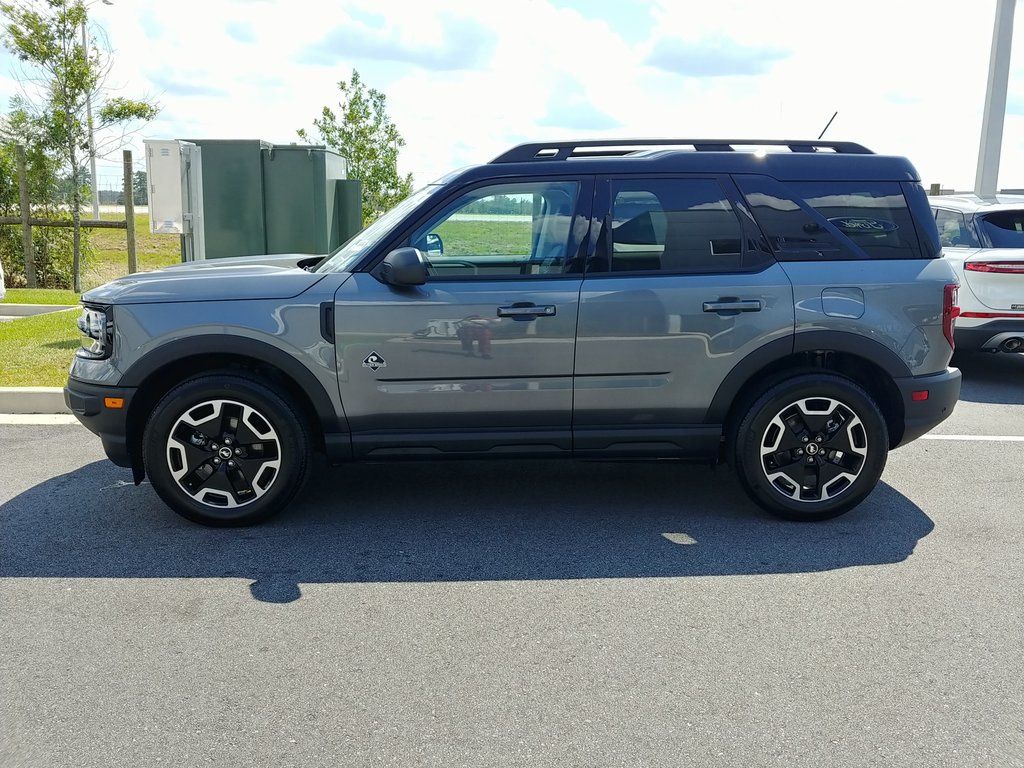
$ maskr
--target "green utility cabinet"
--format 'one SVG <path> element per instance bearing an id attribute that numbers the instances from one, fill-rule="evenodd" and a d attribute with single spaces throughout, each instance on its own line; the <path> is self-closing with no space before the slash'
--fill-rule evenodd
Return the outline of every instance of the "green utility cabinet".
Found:
<path id="1" fill-rule="evenodd" d="M 203 231 L 204 254 L 197 257 L 211 259 L 239 256 L 290 253 L 324 254 L 333 250 L 361 229 L 361 185 L 357 180 L 346 180 L 346 161 L 342 156 L 319 145 L 274 145 L 260 140 L 220 140 L 194 139 L 189 141 L 201 149 L 201 224 Z"/>

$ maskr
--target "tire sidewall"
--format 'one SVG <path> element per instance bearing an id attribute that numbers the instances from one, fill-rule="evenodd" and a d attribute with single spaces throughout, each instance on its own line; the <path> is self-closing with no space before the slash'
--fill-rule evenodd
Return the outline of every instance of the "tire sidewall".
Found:
<path id="1" fill-rule="evenodd" d="M 300 425 L 299 417 L 278 394 L 260 384 L 229 376 L 210 376 L 183 383 L 170 391 L 156 406 L 146 426 L 144 437 L 144 457 L 146 472 L 161 498 L 178 513 L 195 522 L 216 526 L 246 525 L 265 519 L 288 503 L 304 479 L 308 460 L 308 441 Z M 281 464 L 269 490 L 253 502 L 240 507 L 228 508 L 213 507 L 196 501 L 182 489 L 172 475 L 167 460 L 167 443 L 170 431 L 181 416 L 202 402 L 217 399 L 233 400 L 253 407 L 268 421 L 277 434 L 280 444 Z"/>
<path id="2" fill-rule="evenodd" d="M 754 403 L 741 423 L 737 434 L 736 453 L 736 469 L 750 496 L 763 508 L 775 514 L 798 520 L 818 520 L 836 516 L 856 506 L 875 488 L 886 464 L 889 447 L 888 429 L 880 410 L 874 400 L 857 384 L 841 377 L 805 375 L 785 381 L 771 388 Z M 772 419 L 784 408 L 797 400 L 816 397 L 836 399 L 852 409 L 864 426 L 867 440 L 868 455 L 857 479 L 835 498 L 819 502 L 803 502 L 787 498 L 771 485 L 762 468 L 760 446 L 764 433 Z"/>

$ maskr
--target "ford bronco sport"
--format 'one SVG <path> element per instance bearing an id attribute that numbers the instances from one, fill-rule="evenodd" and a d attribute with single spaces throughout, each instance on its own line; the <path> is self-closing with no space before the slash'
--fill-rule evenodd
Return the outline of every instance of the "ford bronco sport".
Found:
<path id="1" fill-rule="evenodd" d="M 518 146 L 489 163 L 453 173 L 416 192 L 328 257 L 285 256 L 201 262 L 118 279 L 83 295 L 83 345 L 72 365 L 65 399 L 81 421 L 101 438 L 109 459 L 150 482 L 166 503 L 190 520 L 213 525 L 252 524 L 286 507 L 302 486 L 314 450 L 337 462 L 412 458 L 676 458 L 731 462 L 750 497 L 767 511 L 799 521 L 830 518 L 856 506 L 876 486 L 890 450 L 915 439 L 949 416 L 959 395 L 960 372 L 950 367 L 957 288 L 916 170 L 905 158 L 880 156 L 847 142 L 684 140 L 542 142 Z"/>

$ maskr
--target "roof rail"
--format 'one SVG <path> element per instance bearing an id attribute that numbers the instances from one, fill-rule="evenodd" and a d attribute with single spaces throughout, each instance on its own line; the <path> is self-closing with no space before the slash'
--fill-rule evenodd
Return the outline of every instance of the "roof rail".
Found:
<path id="1" fill-rule="evenodd" d="M 783 146 L 795 153 L 815 152 L 819 149 L 828 149 L 836 153 L 853 154 L 873 154 L 869 149 L 855 142 L 816 140 L 732 139 L 597 139 L 580 141 L 536 142 L 518 145 L 492 160 L 492 164 L 523 162 L 542 160 L 561 160 L 584 157 L 614 157 L 627 155 L 649 146 L 689 146 L 698 151 L 734 151 L 734 146 Z"/>

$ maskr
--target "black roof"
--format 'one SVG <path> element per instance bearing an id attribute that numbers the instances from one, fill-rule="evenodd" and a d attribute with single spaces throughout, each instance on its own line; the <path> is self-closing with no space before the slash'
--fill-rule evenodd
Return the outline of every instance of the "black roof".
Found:
<path id="1" fill-rule="evenodd" d="M 532 175 L 664 173 L 765 174 L 782 181 L 822 180 L 877 181 L 919 181 L 919 175 L 911 163 L 904 157 L 877 155 L 856 143 L 801 140 L 604 139 L 570 142 L 541 142 L 521 145 L 504 153 L 489 164 L 472 167 L 448 176 L 446 181 L 468 181 L 509 176 Z M 760 147 L 782 148 L 786 151 L 754 151 Z"/>

